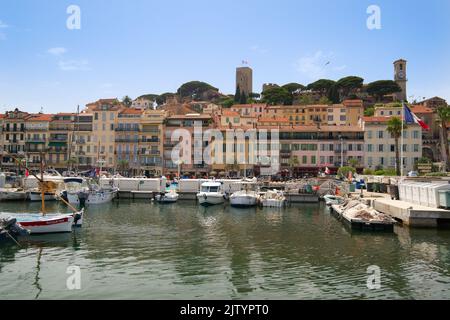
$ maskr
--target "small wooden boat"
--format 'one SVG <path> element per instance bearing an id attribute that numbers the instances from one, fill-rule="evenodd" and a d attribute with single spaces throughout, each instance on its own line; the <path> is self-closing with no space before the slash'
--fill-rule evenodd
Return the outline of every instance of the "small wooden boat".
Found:
<path id="1" fill-rule="evenodd" d="M 330 206 L 336 204 L 342 204 L 346 201 L 345 200 L 343 197 L 332 195 L 326 195 L 322 198 L 324 198 L 326 205 Z"/>
<path id="2" fill-rule="evenodd" d="M 43 215 L 39 213 L 11 214 L 12 213 L 5 214 L 10 217 L 14 218 L 20 226 L 29 231 L 31 235 L 35 234 L 58 233 L 71 232 L 73 226 L 82 226 L 82 221 L 84 210 L 71 214 L 49 214 Z"/>
<path id="3" fill-rule="evenodd" d="M 280 208 L 284 206 L 286 202 L 286 197 L 285 197 L 283 192 L 279 190 L 269 190 L 260 197 L 260 204 L 264 207 L 276 207 Z"/>
<path id="4" fill-rule="evenodd" d="M 158 193 L 155 197 L 155 200 L 160 203 L 174 203 L 178 201 L 179 195 L 176 191 L 172 189 L 167 192 L 159 194 Z"/>

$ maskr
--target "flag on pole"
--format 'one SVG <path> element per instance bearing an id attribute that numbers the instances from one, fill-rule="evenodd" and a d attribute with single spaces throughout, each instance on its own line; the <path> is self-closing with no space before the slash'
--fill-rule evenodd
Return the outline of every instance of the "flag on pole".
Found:
<path id="1" fill-rule="evenodd" d="M 404 113 L 404 119 L 406 124 L 415 124 L 413 123 L 420 125 L 424 130 L 428 130 L 430 129 L 428 125 L 413 113 L 405 103 L 403 103 Z"/>

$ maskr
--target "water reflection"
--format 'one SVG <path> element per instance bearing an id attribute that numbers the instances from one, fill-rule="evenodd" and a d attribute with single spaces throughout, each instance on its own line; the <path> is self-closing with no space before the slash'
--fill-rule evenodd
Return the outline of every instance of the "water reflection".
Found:
<path id="1" fill-rule="evenodd" d="M 17 289 L 18 293 L 33 292 L 39 298 L 80 297 L 58 291 L 66 276 L 63 269 L 68 265 L 83 265 L 86 287 L 82 297 L 101 298 L 225 298 L 342 298 L 346 299 L 359 298 L 450 298 L 450 258 L 449 253 L 450 235 L 448 231 L 418 230 L 396 227 L 395 234 L 357 232 L 351 231 L 333 217 L 323 205 L 295 205 L 285 208 L 257 208 L 239 209 L 224 205 L 205 208 L 199 206 L 193 201 L 182 201 L 174 205 L 161 205 L 147 201 L 122 200 L 105 206 L 92 206 L 87 209 L 84 227 L 70 234 L 39 236 L 21 240 L 22 247 L 6 246 L 0 248 L 0 296 L 17 281 L 21 283 Z M 367 269 L 369 265 L 378 265 L 382 271 L 382 290 L 368 291 L 366 287 Z M 28 205 L 20 205 L 18 210 L 27 210 Z M 31 264 L 34 269 L 26 273 Z"/>

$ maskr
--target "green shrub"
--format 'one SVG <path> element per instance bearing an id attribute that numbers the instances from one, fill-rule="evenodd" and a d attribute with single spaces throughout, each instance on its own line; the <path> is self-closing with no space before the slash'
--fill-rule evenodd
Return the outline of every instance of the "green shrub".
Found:
<path id="1" fill-rule="evenodd" d="M 373 175 L 374 173 L 375 172 L 371 169 L 364 169 L 363 172 L 364 175 Z"/>

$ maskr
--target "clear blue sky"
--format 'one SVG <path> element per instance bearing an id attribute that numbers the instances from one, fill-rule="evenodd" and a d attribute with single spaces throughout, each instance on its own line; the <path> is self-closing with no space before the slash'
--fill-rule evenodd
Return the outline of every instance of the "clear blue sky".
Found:
<path id="1" fill-rule="evenodd" d="M 413 1 L 397 0 L 282 0 L 276 1 L 248 0 L 233 1 L 195 0 L 188 1 L 114 0 L 6 0 L 0 2 L 0 112 L 17 106 L 29 112 L 38 112 L 42 106 L 45 112 L 75 111 L 77 104 L 82 106 L 99 98 L 122 97 L 127 94 L 133 98 L 148 93 L 174 92 L 182 83 L 192 80 L 203 80 L 215 86 L 225 93 L 234 93 L 235 69 L 245 59 L 254 70 L 254 92 L 260 92 L 263 83 L 269 82 L 281 84 L 292 82 L 307 84 L 321 77 L 336 79 L 348 75 L 359 75 L 367 81 L 393 78 L 393 61 L 401 57 L 408 60 L 408 96 L 423 97 L 442 96 L 450 101 L 450 0 Z M 81 30 L 66 29 L 67 7 L 76 3 L 81 9 Z M 374 4 L 381 8 L 381 30 L 370 30 L 366 27 L 367 7 Z"/>

